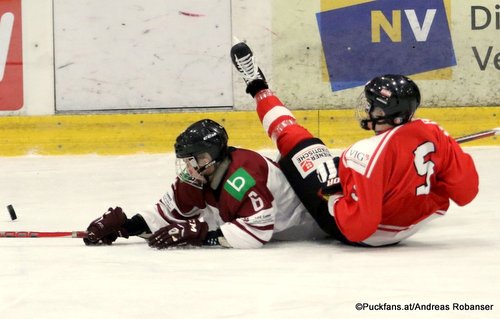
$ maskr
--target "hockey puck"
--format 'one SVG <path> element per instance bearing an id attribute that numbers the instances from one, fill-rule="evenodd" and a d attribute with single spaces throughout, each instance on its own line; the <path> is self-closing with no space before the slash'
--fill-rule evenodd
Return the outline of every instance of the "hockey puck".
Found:
<path id="1" fill-rule="evenodd" d="M 12 205 L 8 205 L 7 208 L 11 218 L 11 220 L 16 220 L 17 218 L 16 212 L 15 211 Z"/>

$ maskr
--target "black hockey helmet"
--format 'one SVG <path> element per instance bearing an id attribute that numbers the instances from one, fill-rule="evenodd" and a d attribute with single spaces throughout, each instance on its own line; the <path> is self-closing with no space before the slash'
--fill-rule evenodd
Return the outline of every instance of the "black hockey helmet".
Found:
<path id="1" fill-rule="evenodd" d="M 214 161 L 218 162 L 225 158 L 227 151 L 228 136 L 226 131 L 223 126 L 210 119 L 204 119 L 190 125 L 187 129 L 178 136 L 174 146 L 177 159 L 178 158 L 197 157 L 195 156 L 206 152 L 208 152 Z"/>
<path id="2" fill-rule="evenodd" d="M 376 77 L 369 81 L 364 88 L 364 105 L 360 107 L 369 115 L 369 119 L 360 119 L 361 128 L 370 129 L 368 125 L 371 121 L 373 130 L 377 124 L 388 124 L 396 126 L 406 123 L 411 119 L 420 103 L 421 98 L 418 86 L 409 78 L 403 75 L 391 74 L 387 74 L 382 76 Z M 379 108 L 384 112 L 384 116 L 372 116 L 372 112 L 375 108 Z"/>
<path id="3" fill-rule="evenodd" d="M 224 127 L 212 120 L 205 119 L 194 123 L 178 136 L 174 145 L 176 156 L 176 171 L 178 176 L 181 180 L 194 186 L 200 188 L 207 182 L 206 173 L 209 168 L 222 161 L 228 155 L 228 136 Z"/>

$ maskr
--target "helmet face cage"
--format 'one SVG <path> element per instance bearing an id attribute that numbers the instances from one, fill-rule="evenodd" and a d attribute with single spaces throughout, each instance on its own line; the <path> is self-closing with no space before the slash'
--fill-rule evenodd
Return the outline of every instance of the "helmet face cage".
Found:
<path id="1" fill-rule="evenodd" d="M 360 93 L 360 94 L 356 100 L 355 115 L 356 119 L 361 123 L 365 121 L 370 119 L 370 113 L 372 109 L 372 105 L 366 98 L 364 92 Z M 360 125 L 364 128 L 363 124 Z"/>
<path id="2" fill-rule="evenodd" d="M 379 125 L 383 124 L 398 125 L 403 123 L 394 123 L 394 117 L 390 116 L 386 116 L 384 110 L 373 103 L 373 102 L 366 98 L 364 92 L 362 92 L 357 99 L 355 113 L 356 118 L 359 122 L 362 128 L 368 130 L 376 130 L 376 125 L 379 124 Z"/>
<path id="3" fill-rule="evenodd" d="M 176 158 L 176 173 L 180 180 L 201 189 L 203 184 L 207 183 L 207 180 L 203 173 L 211 166 L 215 165 L 215 161 L 211 159 L 210 155 L 206 152 L 206 156 L 199 160 L 196 157 L 192 156 L 185 158 Z"/>

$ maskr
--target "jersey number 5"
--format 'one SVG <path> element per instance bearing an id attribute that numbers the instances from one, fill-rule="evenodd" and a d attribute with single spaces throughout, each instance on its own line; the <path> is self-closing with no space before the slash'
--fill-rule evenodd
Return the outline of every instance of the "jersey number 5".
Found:
<path id="1" fill-rule="evenodd" d="M 435 145 L 431 142 L 427 142 L 415 148 L 414 155 L 414 165 L 419 176 L 426 176 L 426 182 L 416 188 L 416 195 L 425 195 L 430 193 L 430 187 L 431 189 L 430 180 L 433 173 L 434 175 L 434 168 L 435 164 L 430 160 L 425 162 L 425 156 L 431 153 L 435 152 Z"/>

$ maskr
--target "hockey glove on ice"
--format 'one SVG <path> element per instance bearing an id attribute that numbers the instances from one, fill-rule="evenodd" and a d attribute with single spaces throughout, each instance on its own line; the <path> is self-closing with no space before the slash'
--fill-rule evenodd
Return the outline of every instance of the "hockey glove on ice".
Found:
<path id="1" fill-rule="evenodd" d="M 83 239 L 86 245 L 98 245 L 103 244 L 110 245 L 119 237 L 123 237 L 128 238 L 128 233 L 124 227 L 125 222 L 127 221 L 127 217 L 120 207 L 113 208 L 109 208 L 107 212 L 102 216 L 91 222 L 87 229 L 88 237 Z"/>
<path id="2" fill-rule="evenodd" d="M 334 158 L 323 163 L 317 168 L 316 172 L 319 180 L 321 184 L 320 195 L 323 196 L 328 196 L 333 194 L 342 192 L 342 189 L 338 175 L 339 157 L 334 157 Z"/>
<path id="3" fill-rule="evenodd" d="M 190 220 L 174 223 L 171 224 L 160 229 L 151 235 L 148 241 L 150 247 L 161 249 L 177 246 L 184 246 L 188 245 L 197 246 L 201 246 L 208 232 L 208 223 L 195 219 L 190 219 Z"/>

